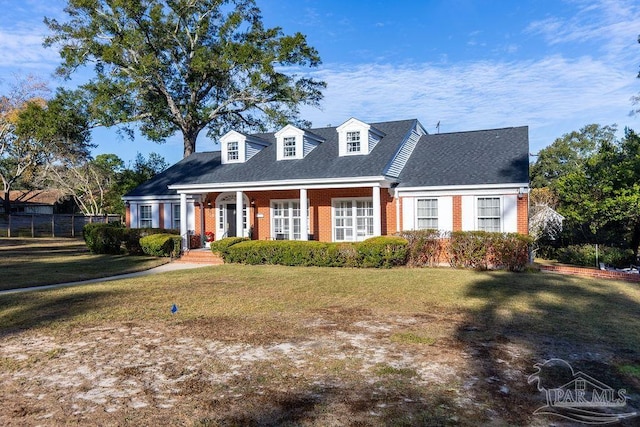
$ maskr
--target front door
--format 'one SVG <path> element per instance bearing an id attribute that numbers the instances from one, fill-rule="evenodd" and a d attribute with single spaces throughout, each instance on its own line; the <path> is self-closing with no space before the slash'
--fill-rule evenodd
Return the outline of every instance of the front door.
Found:
<path id="1" fill-rule="evenodd" d="M 236 206 L 232 204 L 227 204 L 226 207 L 226 219 L 225 217 L 226 223 L 227 237 L 237 237 L 236 216 Z"/>

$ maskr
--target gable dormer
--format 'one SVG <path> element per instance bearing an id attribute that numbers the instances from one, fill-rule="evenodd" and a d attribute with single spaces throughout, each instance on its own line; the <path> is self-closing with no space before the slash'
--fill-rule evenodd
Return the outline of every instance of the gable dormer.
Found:
<path id="1" fill-rule="evenodd" d="M 275 133 L 276 143 L 277 160 L 303 159 L 311 150 L 324 141 L 324 139 L 310 132 L 298 128 L 290 124 Z"/>
<path id="2" fill-rule="evenodd" d="M 352 118 L 336 128 L 339 138 L 339 156 L 360 155 L 368 155 L 385 134 L 368 124 L 354 118 Z"/>
<path id="3" fill-rule="evenodd" d="M 269 145 L 269 143 L 259 138 L 248 135 L 235 131 L 230 131 L 220 138 L 221 148 L 221 164 L 243 163 L 247 161 L 256 154 L 263 148 Z"/>

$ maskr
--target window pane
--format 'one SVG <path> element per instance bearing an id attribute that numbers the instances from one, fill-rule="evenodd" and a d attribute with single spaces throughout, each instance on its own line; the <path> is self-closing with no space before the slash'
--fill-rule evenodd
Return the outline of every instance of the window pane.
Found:
<path id="1" fill-rule="evenodd" d="M 347 132 L 347 152 L 360 152 L 361 150 L 360 133 L 361 132 L 358 131 L 354 132 Z"/>
<path id="2" fill-rule="evenodd" d="M 478 229 L 482 231 L 495 232 L 501 232 L 500 198 L 495 197 L 493 198 L 477 198 L 478 214 Z"/>
<path id="3" fill-rule="evenodd" d="M 173 214 L 173 220 L 172 227 L 179 230 L 180 228 L 180 205 L 175 204 L 172 206 Z"/>
<path id="4" fill-rule="evenodd" d="M 295 137 L 288 137 L 283 139 L 283 156 L 286 157 L 295 157 L 296 155 L 296 141 Z"/>
<path id="5" fill-rule="evenodd" d="M 418 199 L 417 202 L 417 229 L 438 229 L 438 199 Z"/>
<path id="6" fill-rule="evenodd" d="M 227 160 L 238 160 L 239 158 L 239 151 L 238 142 L 229 142 L 227 145 Z"/>

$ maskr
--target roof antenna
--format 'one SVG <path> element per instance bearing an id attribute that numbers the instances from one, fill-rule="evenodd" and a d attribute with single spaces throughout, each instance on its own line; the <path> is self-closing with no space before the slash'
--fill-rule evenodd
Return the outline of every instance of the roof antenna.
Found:
<path id="1" fill-rule="evenodd" d="M 440 121 L 438 121 L 436 125 L 437 133 L 438 135 L 440 132 Z"/>

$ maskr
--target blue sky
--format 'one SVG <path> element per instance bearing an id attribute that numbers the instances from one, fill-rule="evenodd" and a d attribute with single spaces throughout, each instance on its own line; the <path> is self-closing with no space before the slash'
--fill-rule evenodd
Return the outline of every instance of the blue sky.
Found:
<path id="1" fill-rule="evenodd" d="M 541 0 L 523 1 L 435 0 L 410 1 L 258 0 L 266 26 L 281 26 L 286 33 L 302 32 L 321 55 L 323 64 L 310 74 L 328 83 L 321 109 L 303 108 L 303 116 L 317 126 L 338 125 L 352 117 L 368 122 L 416 118 L 433 134 L 436 123 L 441 122 L 440 132 L 447 132 L 529 125 L 531 152 L 536 152 L 563 134 L 591 123 L 617 124 L 621 130 L 626 126 L 640 131 L 640 116 L 630 117 L 631 97 L 640 92 L 640 79 L 636 78 L 640 65 L 640 2 L 623 0 L 582 1 Z M 57 81 L 51 74 L 59 61 L 56 50 L 41 48 L 41 40 L 47 31 L 41 20 L 45 16 L 63 19 L 64 0 L 0 0 L 0 93 L 19 75 L 34 74 L 50 82 L 52 87 L 78 84 L 86 74 L 68 82 Z M 98 145 L 93 154 L 115 153 L 128 162 L 138 153 L 158 152 L 172 164 L 182 157 L 182 137 L 176 136 L 161 146 L 138 137 L 134 142 L 119 139 L 112 130 L 101 129 L 94 132 L 93 139 Z M 198 151 L 216 150 L 218 146 L 203 136 L 198 141 Z"/>

